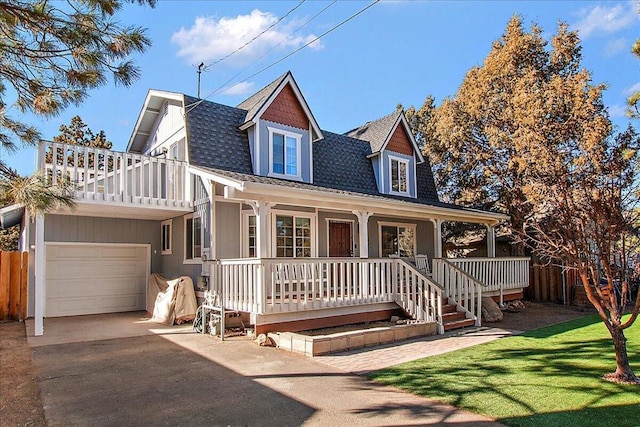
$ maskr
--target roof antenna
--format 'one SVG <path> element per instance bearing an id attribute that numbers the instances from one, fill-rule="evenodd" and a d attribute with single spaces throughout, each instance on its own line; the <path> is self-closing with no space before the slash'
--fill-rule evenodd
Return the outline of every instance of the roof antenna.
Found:
<path id="1" fill-rule="evenodd" d="M 200 99 L 201 79 L 201 74 L 204 69 L 205 72 L 208 71 L 208 67 L 203 63 L 205 62 L 202 62 L 198 65 L 197 70 L 198 77 L 197 84 L 197 95 L 198 99 Z"/>

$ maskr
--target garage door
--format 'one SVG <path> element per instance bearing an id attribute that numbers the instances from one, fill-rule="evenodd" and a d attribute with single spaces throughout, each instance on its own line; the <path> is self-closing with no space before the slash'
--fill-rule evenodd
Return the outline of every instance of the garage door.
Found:
<path id="1" fill-rule="evenodd" d="M 147 246 L 119 245 L 60 244 L 48 243 L 46 247 L 46 288 L 45 317 L 51 317 L 145 310 L 148 265 Z"/>

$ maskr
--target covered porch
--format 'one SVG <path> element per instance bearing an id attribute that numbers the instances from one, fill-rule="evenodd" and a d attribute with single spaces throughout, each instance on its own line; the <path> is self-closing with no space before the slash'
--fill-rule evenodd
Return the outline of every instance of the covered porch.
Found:
<path id="1" fill-rule="evenodd" d="M 459 209 L 442 204 L 422 204 L 380 197 L 329 191 L 304 185 L 283 189 L 267 182 L 257 182 L 196 170 L 202 181 L 210 183 L 212 221 L 211 250 L 202 271 L 209 275 L 209 288 L 217 293 L 226 309 L 248 313 L 258 332 L 281 330 L 298 330 L 386 319 L 392 314 L 402 314 L 417 320 L 437 323 L 440 334 L 447 328 L 447 318 L 451 315 L 464 326 L 481 324 L 481 296 L 490 295 L 502 298 L 509 294 L 518 295 L 528 284 L 529 258 L 495 258 L 495 226 L 506 216 L 480 211 Z M 446 221 L 474 222 L 486 225 L 488 258 L 450 259 L 443 256 L 442 225 Z M 416 256 L 427 258 L 426 266 L 415 265 Z"/>

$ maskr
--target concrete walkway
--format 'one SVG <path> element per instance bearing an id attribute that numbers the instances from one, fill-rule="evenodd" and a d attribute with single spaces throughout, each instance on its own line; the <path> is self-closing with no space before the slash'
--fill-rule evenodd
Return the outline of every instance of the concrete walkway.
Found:
<path id="1" fill-rule="evenodd" d="M 60 344 L 40 342 L 33 350 L 35 366 L 44 404 L 47 421 L 50 426 L 87 425 L 251 425 L 284 426 L 305 424 L 330 426 L 339 425 L 471 425 L 500 425 L 483 417 L 369 381 L 362 377 L 346 373 L 350 369 L 328 365 L 329 358 L 352 357 L 356 354 L 328 356 L 321 361 L 271 348 L 263 348 L 245 339 L 235 339 L 222 342 L 216 338 L 192 333 L 184 329 L 179 332 L 156 330 L 153 335 L 91 341 L 72 340 Z M 51 318 L 48 329 L 61 337 L 65 335 Z M 478 335 L 472 339 L 484 340 L 497 335 L 485 332 L 485 336 Z M 82 330 L 89 334 L 89 330 L 78 323 L 74 331 Z M 377 354 L 382 355 L 385 349 L 369 349 Z M 431 340 L 431 346 L 438 346 L 438 340 Z M 417 345 L 416 340 L 402 345 Z"/>
<path id="2" fill-rule="evenodd" d="M 438 335 L 416 339 L 408 341 L 383 345 L 371 348 L 366 348 L 329 355 L 315 357 L 314 360 L 345 372 L 360 374 L 389 367 L 398 364 L 433 356 L 484 343 L 515 334 L 521 332 L 487 327 L 479 327 L 449 332 L 444 335 Z"/>

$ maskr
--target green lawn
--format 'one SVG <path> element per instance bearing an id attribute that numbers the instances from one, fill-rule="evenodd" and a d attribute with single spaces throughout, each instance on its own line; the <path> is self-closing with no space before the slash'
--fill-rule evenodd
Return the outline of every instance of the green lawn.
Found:
<path id="1" fill-rule="evenodd" d="M 610 383 L 602 380 L 602 375 L 616 370 L 612 342 L 605 327 L 598 316 L 591 316 L 537 330 L 521 335 L 497 340 L 490 343 L 400 365 L 368 375 L 377 381 L 497 419 L 504 424 L 516 426 L 640 426 L 640 387 Z M 640 376 L 640 319 L 625 332 L 631 365 Z"/>

